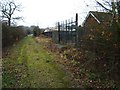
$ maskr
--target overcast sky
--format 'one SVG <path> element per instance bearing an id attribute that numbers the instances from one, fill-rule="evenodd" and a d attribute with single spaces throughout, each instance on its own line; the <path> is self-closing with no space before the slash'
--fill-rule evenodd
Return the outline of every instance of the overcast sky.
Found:
<path id="1" fill-rule="evenodd" d="M 74 20 L 75 18 L 75 14 L 78 13 L 79 17 L 79 26 L 82 23 L 88 12 L 88 11 L 93 10 L 97 9 L 96 8 L 95 0 L 17 0 L 17 2 L 21 3 L 23 7 L 23 11 L 19 13 L 18 14 L 18 15 L 22 15 L 24 18 L 24 22 L 22 21 L 17 21 L 18 25 L 24 25 L 26 26 L 37 25 L 42 28 L 49 27 L 54 27 L 56 22 L 61 21 L 59 22 L 64 21 L 70 19 L 72 16 Z"/>

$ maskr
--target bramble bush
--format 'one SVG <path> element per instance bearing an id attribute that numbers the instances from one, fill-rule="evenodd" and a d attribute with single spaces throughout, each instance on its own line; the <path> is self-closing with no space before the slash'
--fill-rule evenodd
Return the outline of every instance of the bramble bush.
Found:
<path id="1" fill-rule="evenodd" d="M 120 29 L 117 25 L 117 24 L 112 23 L 112 24 L 109 28 L 103 27 L 98 30 L 97 29 L 95 33 L 95 30 L 91 31 L 91 32 L 86 34 L 86 32 L 83 38 L 82 37 L 82 41 L 84 41 L 84 43 L 82 43 L 81 47 L 79 47 L 85 50 L 87 50 L 95 55 L 95 56 L 88 65 L 87 67 L 93 71 L 95 72 L 93 73 L 99 73 L 99 74 L 103 79 L 103 80 L 105 79 L 114 80 L 117 86 L 118 87 L 120 83 L 120 77 L 119 79 L 120 73 L 119 68 L 120 64 L 119 59 L 120 61 L 120 50 L 119 52 L 120 48 Z"/>

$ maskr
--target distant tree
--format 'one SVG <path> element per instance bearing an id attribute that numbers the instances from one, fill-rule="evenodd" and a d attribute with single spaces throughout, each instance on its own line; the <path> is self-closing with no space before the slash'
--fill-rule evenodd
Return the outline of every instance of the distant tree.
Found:
<path id="1" fill-rule="evenodd" d="M 33 30 L 33 35 L 35 36 L 39 36 L 41 32 L 40 28 L 37 26 L 35 26 Z"/>
<path id="2" fill-rule="evenodd" d="M 17 19 L 22 19 L 22 17 L 18 16 L 17 17 L 13 17 L 16 11 L 19 11 L 20 13 L 21 9 L 21 4 L 18 4 L 12 0 L 13 1 L 9 0 L 4 0 L 6 1 L 2 1 L 0 4 L 1 9 L 0 7 L 1 10 L 0 10 L 2 13 L 2 18 L 6 18 L 8 21 L 8 25 L 11 26 L 11 20 L 14 19 L 14 20 Z"/>

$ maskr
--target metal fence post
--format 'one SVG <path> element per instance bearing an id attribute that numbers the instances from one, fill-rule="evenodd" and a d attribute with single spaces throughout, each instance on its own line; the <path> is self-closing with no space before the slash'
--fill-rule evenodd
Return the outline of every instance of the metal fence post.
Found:
<path id="1" fill-rule="evenodd" d="M 60 23 L 58 21 L 58 43 L 60 43 Z"/>
<path id="2" fill-rule="evenodd" d="M 66 22 L 66 39 L 65 37 L 66 41 L 66 45 L 67 43 L 67 39 L 68 41 L 67 36 L 68 38 L 67 30 L 67 26 L 68 28 L 67 23 L 67 19 Z"/>
<path id="3" fill-rule="evenodd" d="M 76 13 L 76 19 L 75 23 L 76 29 L 76 45 L 78 48 L 78 36 L 79 38 L 78 33 L 78 13 Z"/>

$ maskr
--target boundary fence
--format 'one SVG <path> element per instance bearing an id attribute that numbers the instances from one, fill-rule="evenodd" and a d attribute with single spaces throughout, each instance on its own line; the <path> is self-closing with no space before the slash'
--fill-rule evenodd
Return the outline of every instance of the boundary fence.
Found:
<path id="1" fill-rule="evenodd" d="M 75 19 L 74 21 L 72 17 L 71 19 L 60 22 L 57 22 L 57 30 L 51 30 L 47 32 L 44 32 L 45 35 L 51 37 L 55 43 L 63 44 L 76 45 L 76 46 L 80 45 L 80 43 L 81 39 L 80 39 L 83 33 L 83 31 L 82 27 L 78 26 L 78 15 L 76 12 Z"/>

